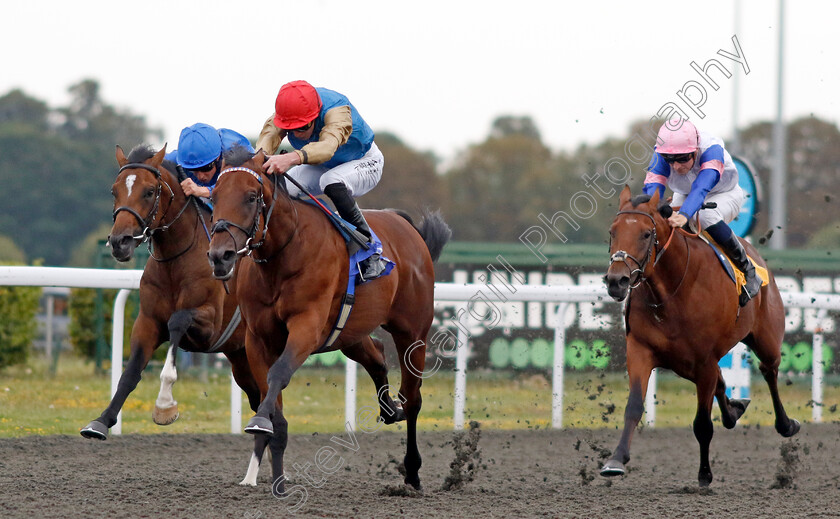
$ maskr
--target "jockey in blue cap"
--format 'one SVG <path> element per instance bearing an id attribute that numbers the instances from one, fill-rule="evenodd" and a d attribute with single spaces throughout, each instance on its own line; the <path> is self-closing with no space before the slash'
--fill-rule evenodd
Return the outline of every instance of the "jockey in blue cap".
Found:
<path id="1" fill-rule="evenodd" d="M 196 123 L 182 130 L 180 136 L 177 150 L 167 153 L 166 158 L 175 162 L 183 169 L 188 177 L 181 182 L 181 186 L 187 196 L 194 196 L 202 198 L 208 198 L 217 180 L 220 169 L 221 156 L 226 151 L 237 145 L 245 147 L 254 153 L 254 150 L 247 138 L 235 131 L 224 128 L 218 130 L 208 124 Z"/>

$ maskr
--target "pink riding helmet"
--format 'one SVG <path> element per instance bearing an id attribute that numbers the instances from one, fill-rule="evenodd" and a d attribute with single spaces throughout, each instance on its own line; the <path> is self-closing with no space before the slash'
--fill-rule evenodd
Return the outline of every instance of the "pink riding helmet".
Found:
<path id="1" fill-rule="evenodd" d="M 674 129 L 669 127 L 669 122 L 664 123 L 661 127 L 658 133 L 656 152 L 663 154 L 680 154 L 689 153 L 695 151 L 698 147 L 699 138 L 697 129 L 690 121 L 684 120 L 678 128 Z"/>

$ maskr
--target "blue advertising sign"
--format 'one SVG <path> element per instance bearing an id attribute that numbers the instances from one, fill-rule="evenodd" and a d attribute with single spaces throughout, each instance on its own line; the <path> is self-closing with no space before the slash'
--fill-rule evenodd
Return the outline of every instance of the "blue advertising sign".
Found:
<path id="1" fill-rule="evenodd" d="M 753 167 L 746 160 L 735 156 L 731 156 L 738 170 L 739 178 L 739 184 L 746 194 L 747 198 L 741 209 L 740 214 L 729 225 L 733 232 L 740 237 L 744 237 L 748 235 L 755 225 L 755 217 L 759 209 L 759 205 L 761 201 L 761 189 L 759 178 L 754 172 Z"/>

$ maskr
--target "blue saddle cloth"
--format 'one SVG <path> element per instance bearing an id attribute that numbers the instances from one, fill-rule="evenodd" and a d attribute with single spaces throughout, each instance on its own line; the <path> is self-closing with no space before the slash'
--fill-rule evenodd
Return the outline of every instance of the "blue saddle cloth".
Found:
<path id="1" fill-rule="evenodd" d="M 712 241 L 708 239 L 703 239 L 712 249 L 715 253 L 721 265 L 732 281 L 737 285 L 737 281 L 735 273 L 730 263 L 724 253 L 721 252 L 716 245 Z"/>
<path id="2" fill-rule="evenodd" d="M 355 230 L 355 226 L 343 219 L 334 212 L 330 212 L 329 219 L 330 221 L 346 242 L 350 256 L 349 261 L 349 271 L 351 284 L 355 285 L 365 283 L 373 279 L 361 279 L 360 273 L 359 264 L 366 259 L 376 254 L 380 255 L 381 259 L 385 261 L 386 265 L 384 271 L 376 278 L 388 275 L 394 268 L 395 262 L 383 256 L 382 255 L 383 249 L 381 240 L 371 228 L 371 243 L 368 249 L 366 250 L 357 244 L 346 230 L 346 227 Z M 310 199 L 300 199 L 306 202 L 315 205 L 315 202 Z M 348 292 L 353 294 L 353 288 L 348 287 Z"/>

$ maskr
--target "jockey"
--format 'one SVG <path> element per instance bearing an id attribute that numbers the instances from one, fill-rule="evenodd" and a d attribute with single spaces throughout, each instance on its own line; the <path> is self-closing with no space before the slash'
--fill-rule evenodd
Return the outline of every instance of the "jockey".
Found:
<path id="1" fill-rule="evenodd" d="M 697 130 L 689 120 L 683 120 L 678 128 L 671 128 L 671 121 L 664 123 L 659 131 L 652 159 L 645 178 L 644 193 L 651 195 L 658 190 L 662 198 L 666 183 L 674 192 L 672 205 L 681 207 L 668 220 L 671 227 L 682 227 L 697 214 L 701 228 L 709 234 L 745 276 L 746 284 L 739 298 L 740 305 L 744 307 L 750 299 L 756 296 L 761 286 L 761 281 L 743 246 L 727 224 L 737 217 L 746 198 L 745 194 L 738 184 L 738 171 L 722 140 Z M 717 208 L 700 209 L 705 202 L 716 202 Z"/>
<path id="2" fill-rule="evenodd" d="M 340 216 L 352 225 L 370 241 L 371 231 L 355 199 L 372 190 L 380 181 L 384 164 L 384 157 L 374 142 L 374 133 L 345 95 L 325 88 L 314 87 L 305 81 L 293 81 L 282 86 L 276 98 L 275 111 L 266 121 L 259 136 L 256 147 L 270 154 L 275 152 L 285 136 L 294 149 L 293 153 L 270 155 L 263 167 L 268 174 L 287 173 L 314 195 L 325 194 L 332 201 Z M 383 271 L 385 265 L 376 253 L 359 266 L 363 279 L 373 279 Z M 292 185 L 288 188 L 290 196 L 300 196 L 298 188 Z"/>
<path id="3" fill-rule="evenodd" d="M 181 182 L 181 186 L 187 196 L 194 196 L 204 199 L 209 199 L 212 190 L 218 178 L 222 154 L 237 145 L 247 147 L 252 153 L 254 150 L 247 138 L 235 131 L 224 128 L 217 130 L 212 126 L 202 123 L 197 123 L 182 130 L 180 136 L 177 150 L 167 153 L 165 158 L 176 162 L 184 171 L 188 177 Z"/>

